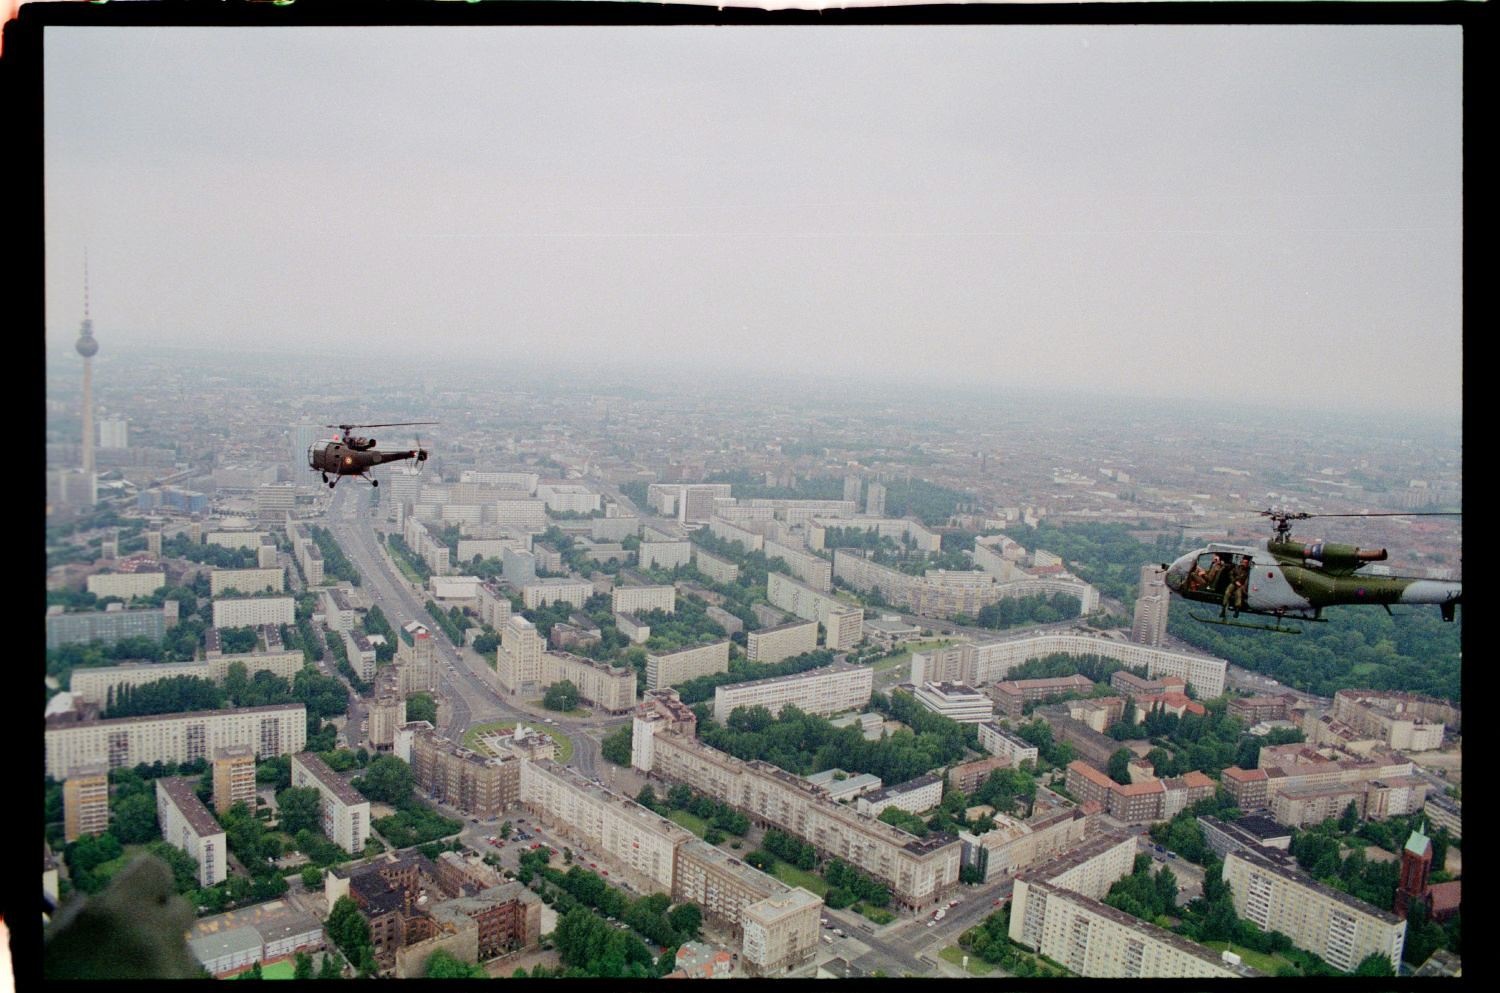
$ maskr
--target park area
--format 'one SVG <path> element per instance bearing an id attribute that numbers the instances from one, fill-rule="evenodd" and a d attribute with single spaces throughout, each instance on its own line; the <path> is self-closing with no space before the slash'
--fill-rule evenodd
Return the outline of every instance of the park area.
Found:
<path id="1" fill-rule="evenodd" d="M 496 737 L 502 732 L 514 730 L 517 722 L 496 722 L 478 725 L 465 732 L 462 738 L 463 746 L 488 755 L 498 755 L 498 748 L 493 744 L 487 743 L 486 739 Z M 556 746 L 555 762 L 563 765 L 571 759 L 573 751 L 572 741 L 567 735 L 556 729 L 537 723 L 525 722 L 528 730 L 542 733 L 553 739 Z"/>

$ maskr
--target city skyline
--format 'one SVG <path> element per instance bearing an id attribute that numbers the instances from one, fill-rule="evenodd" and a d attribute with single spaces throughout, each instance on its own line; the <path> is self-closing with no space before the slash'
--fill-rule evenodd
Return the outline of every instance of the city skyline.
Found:
<path id="1" fill-rule="evenodd" d="M 90 251 L 92 307 L 105 349 L 221 343 L 288 354 L 348 351 L 491 366 L 763 377 L 783 372 L 1003 393 L 1019 388 L 1228 405 L 1457 414 L 1461 407 L 1461 30 L 1457 27 L 929 27 L 822 29 L 597 28 L 49 29 L 46 41 L 48 361 L 77 336 L 84 246 Z"/>

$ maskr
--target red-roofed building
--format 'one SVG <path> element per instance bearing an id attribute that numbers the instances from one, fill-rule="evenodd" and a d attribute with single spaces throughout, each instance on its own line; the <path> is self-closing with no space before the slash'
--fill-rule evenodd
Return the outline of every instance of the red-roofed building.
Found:
<path id="1" fill-rule="evenodd" d="M 1264 808 L 1268 801 L 1268 776 L 1266 771 L 1262 769 L 1246 770 L 1235 766 L 1222 770 L 1221 779 L 1240 809 L 1246 811 Z"/>
<path id="2" fill-rule="evenodd" d="M 1430 886 L 1427 896 L 1429 913 L 1434 920 L 1441 922 L 1445 921 L 1459 912 L 1461 899 L 1461 880 L 1448 881 Z"/>

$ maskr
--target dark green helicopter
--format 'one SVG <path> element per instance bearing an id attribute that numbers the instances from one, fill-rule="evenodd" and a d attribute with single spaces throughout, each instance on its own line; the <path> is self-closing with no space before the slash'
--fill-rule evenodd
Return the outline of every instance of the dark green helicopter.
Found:
<path id="1" fill-rule="evenodd" d="M 1319 541 L 1307 542 L 1292 539 L 1290 522 L 1314 517 L 1455 516 L 1451 514 L 1412 513 L 1321 514 L 1268 510 L 1259 513 L 1273 520 L 1275 537 L 1259 546 L 1214 542 L 1163 565 L 1166 587 L 1185 599 L 1220 607 L 1218 619 L 1191 614 L 1199 622 L 1299 634 L 1301 629 L 1284 625 L 1287 620 L 1322 621 L 1322 609 L 1331 606 L 1379 604 L 1389 612 L 1389 604 L 1437 604 L 1445 621 L 1452 621 L 1462 594 L 1462 582 L 1359 573 L 1364 566 L 1387 559 L 1387 550 Z M 1272 624 L 1243 623 L 1236 619 L 1243 613 L 1273 618 Z"/>

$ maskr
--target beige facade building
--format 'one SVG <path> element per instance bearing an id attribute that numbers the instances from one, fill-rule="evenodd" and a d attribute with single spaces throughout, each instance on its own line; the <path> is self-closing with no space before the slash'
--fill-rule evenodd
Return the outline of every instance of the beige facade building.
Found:
<path id="1" fill-rule="evenodd" d="M 671 891 L 678 848 L 695 837 L 691 832 L 633 802 L 594 785 L 573 770 L 547 760 L 522 763 L 519 794 L 522 804 L 557 830 L 583 842 L 624 865 L 655 888 Z"/>
<path id="2" fill-rule="evenodd" d="M 495 513 L 494 523 L 519 532 L 535 534 L 545 531 L 547 527 L 546 505 L 543 501 L 532 499 L 502 499 L 494 502 Z"/>
<path id="3" fill-rule="evenodd" d="M 318 790 L 323 831 L 326 837 L 352 855 L 359 855 L 364 849 L 368 836 L 370 821 L 370 803 L 313 753 L 301 752 L 291 756 L 291 785 L 300 788 L 312 787 Z"/>
<path id="4" fill-rule="evenodd" d="M 605 662 L 561 652 L 544 652 L 541 657 L 540 682 L 543 687 L 565 680 L 572 682 L 582 700 L 600 709 L 613 714 L 625 713 L 637 704 L 637 673 L 631 666 L 613 666 Z"/>
<path id="5" fill-rule="evenodd" d="M 147 683 L 178 676 L 190 676 L 222 683 L 231 664 L 237 662 L 244 664 L 249 677 L 253 678 L 256 672 L 265 671 L 289 680 L 306 664 L 301 651 L 279 652 L 254 652 L 241 655 L 221 656 L 203 661 L 174 663 L 128 663 L 118 666 L 76 669 L 70 675 L 69 688 L 79 699 L 102 706 L 107 702 L 111 690 L 117 692 L 121 686 L 139 686 Z"/>
<path id="6" fill-rule="evenodd" d="M 702 575 L 715 582 L 728 584 L 737 581 L 739 571 L 738 566 L 730 561 L 708 553 L 696 544 L 693 548 L 692 562 Z"/>
<path id="7" fill-rule="evenodd" d="M 496 678 L 500 692 L 514 695 L 521 692 L 535 693 L 541 688 L 541 672 L 544 643 L 534 624 L 518 614 L 510 617 L 501 631 L 501 643 L 497 650 Z"/>
<path id="8" fill-rule="evenodd" d="M 1295 945 L 1316 954 L 1337 968 L 1350 972 L 1371 953 L 1389 957 L 1393 965 L 1400 964 L 1407 923 L 1386 910 L 1372 906 L 1350 895 L 1312 880 L 1268 857 L 1247 849 L 1228 852 L 1223 861 L 1222 878 L 1231 887 L 1236 914 L 1267 931 L 1276 930 L 1290 937 Z"/>
<path id="9" fill-rule="evenodd" d="M 83 836 L 103 834 L 108 829 L 109 813 L 109 800 L 108 767 L 102 763 L 74 767 L 67 772 L 63 791 L 65 840 L 70 843 Z"/>
<path id="10" fill-rule="evenodd" d="M 212 761 L 215 810 L 222 814 L 226 812 L 236 803 L 243 803 L 253 811 L 256 797 L 256 763 L 253 749 L 244 745 L 217 748 L 213 753 Z"/>
<path id="11" fill-rule="evenodd" d="M 214 600 L 213 605 L 213 627 L 232 627 L 291 624 L 295 624 L 295 601 L 290 597 L 264 597 L 260 598 L 237 598 Z"/>
<path id="12" fill-rule="evenodd" d="M 716 688 L 713 713 L 715 721 L 724 723 L 737 707 L 765 706 L 775 717 L 786 705 L 794 705 L 806 713 L 824 716 L 863 707 L 868 703 L 873 689 L 873 667 L 839 663 L 834 665 L 812 669 L 805 672 L 767 679 L 724 685 Z"/>
<path id="13" fill-rule="evenodd" d="M 676 685 L 698 676 L 728 671 L 730 641 L 725 640 L 696 647 L 663 654 L 648 654 L 646 662 L 647 688 L 656 689 Z"/>
<path id="14" fill-rule="evenodd" d="M 409 760 L 417 787 L 425 795 L 456 808 L 469 816 L 491 818 L 510 810 L 519 802 L 521 760 L 516 756 L 487 757 L 437 735 L 426 722 L 419 722 L 411 739 Z"/>
<path id="15" fill-rule="evenodd" d="M 393 661 L 400 678 L 400 692 L 404 696 L 419 692 L 431 692 L 437 689 L 437 665 L 434 640 L 428 628 L 417 622 L 410 622 L 401 628 L 411 639 L 409 644 L 404 635 L 398 634 L 396 649 Z"/>
<path id="16" fill-rule="evenodd" d="M 1335 693 L 1332 716 L 1362 733 L 1378 739 L 1389 748 L 1406 751 L 1423 751 L 1441 748 L 1445 727 L 1443 720 L 1431 718 L 1457 710 L 1442 701 L 1410 693 L 1363 690 L 1340 690 Z"/>
<path id="17" fill-rule="evenodd" d="M 285 591 L 285 570 L 280 568 L 248 568 L 246 569 L 213 569 L 210 573 L 210 588 L 211 596 L 217 597 L 227 590 L 235 590 L 241 593 L 258 593 L 264 591 L 281 592 Z"/>
<path id="18" fill-rule="evenodd" d="M 825 854 L 838 856 L 888 885 L 897 904 L 912 910 L 944 900 L 957 884 L 962 847 L 954 836 L 938 832 L 921 839 L 832 801 L 808 782 L 764 762 L 744 762 L 671 730 L 659 730 L 652 738 L 649 772 L 665 780 L 684 783 L 735 807 L 751 818 L 797 835 Z"/>
<path id="19" fill-rule="evenodd" d="M 89 576 L 86 581 L 86 590 L 100 598 L 114 596 L 129 602 L 134 597 L 147 597 L 166 584 L 165 572 L 159 571 L 138 572 L 99 573 Z"/>
<path id="20" fill-rule="evenodd" d="M 754 976 L 767 976 L 782 972 L 807 960 L 816 950 L 822 901 L 803 889 L 794 889 L 748 865 L 723 850 L 694 838 L 680 846 L 671 894 L 674 901 L 690 901 L 698 905 L 710 921 L 729 930 L 740 941 L 747 971 Z"/>
<path id="21" fill-rule="evenodd" d="M 852 518 L 814 518 L 808 527 L 808 547 L 815 550 L 824 548 L 826 531 L 830 527 L 855 528 L 868 532 L 874 530 L 879 537 L 888 537 L 898 542 L 911 541 L 917 550 L 939 552 L 941 547 L 941 535 L 928 529 L 916 520 L 875 516 L 861 516 Z"/>
<path id="22" fill-rule="evenodd" d="M 767 898 L 745 909 L 743 921 L 743 956 L 748 972 L 756 976 L 769 976 L 786 971 L 812 958 L 817 949 L 819 915 L 823 906 L 822 900 L 804 889 L 797 888 Z"/>
<path id="23" fill-rule="evenodd" d="M 638 563 L 643 568 L 659 568 L 667 570 L 691 564 L 692 546 L 689 541 L 646 541 L 642 540 L 638 552 Z"/>
<path id="24" fill-rule="evenodd" d="M 963 865 L 979 869 L 986 881 L 1019 872 L 1079 845 L 1093 832 L 1094 815 L 1076 805 L 1040 811 L 1030 820 L 1021 821 L 1001 813 L 992 814 L 995 827 L 983 833 L 960 832 L 958 836 L 963 846 Z"/>
<path id="25" fill-rule="evenodd" d="M 708 520 L 709 532 L 723 541 L 740 544 L 746 552 L 759 551 L 763 549 L 764 539 L 763 535 L 747 529 L 722 517 L 715 515 Z"/>
<path id="26" fill-rule="evenodd" d="M 994 755 L 1008 759 L 1012 767 L 1019 767 L 1022 762 L 1030 760 L 1035 766 L 1039 753 L 1038 748 L 992 721 L 980 723 L 978 727 L 979 743 L 982 748 Z"/>
<path id="27" fill-rule="evenodd" d="M 696 734 L 697 717 L 689 706 L 682 703 L 676 689 L 647 689 L 633 716 L 632 731 L 632 767 L 650 772 L 653 766 L 654 754 L 654 735 L 663 730 L 671 730 L 692 737 Z"/>
<path id="28" fill-rule="evenodd" d="M 767 598 L 772 605 L 808 620 L 814 620 L 823 624 L 825 629 L 825 647 L 835 651 L 842 651 L 851 648 L 861 640 L 864 614 L 862 608 L 816 590 L 784 574 L 770 571 L 767 577 Z"/>
<path id="29" fill-rule="evenodd" d="M 611 593 L 611 608 L 614 613 L 637 613 L 658 609 L 670 614 L 675 612 L 676 588 L 671 585 L 663 586 L 618 586 Z"/>
<path id="30" fill-rule="evenodd" d="M 799 620 L 747 633 L 747 656 L 749 661 L 766 664 L 776 664 L 785 659 L 815 650 L 817 646 L 818 622 L 809 620 Z"/>
<path id="31" fill-rule="evenodd" d="M 302 751 L 306 741 L 306 711 L 302 703 L 91 721 L 79 721 L 65 717 L 48 719 L 45 735 L 46 773 L 56 777 L 77 766 L 105 764 L 111 769 L 158 761 L 179 763 L 211 756 L 216 748 L 244 744 L 263 757 Z"/>
<path id="32" fill-rule="evenodd" d="M 767 559 L 779 559 L 789 567 L 793 575 L 811 587 L 821 592 L 830 593 L 832 589 L 832 564 L 829 560 L 776 541 L 767 539 L 762 546 Z"/>
<path id="33" fill-rule="evenodd" d="M 594 592 L 592 583 L 586 580 L 579 580 L 560 578 L 540 579 L 522 586 L 523 603 L 526 609 L 534 610 L 545 605 L 562 602 L 581 609 Z"/>
<path id="34" fill-rule="evenodd" d="M 198 882 L 201 887 L 212 886 L 226 879 L 228 855 L 225 831 L 194 793 L 195 780 L 190 777 L 162 777 L 155 782 L 158 821 L 164 840 L 189 855 L 198 864 Z"/>

